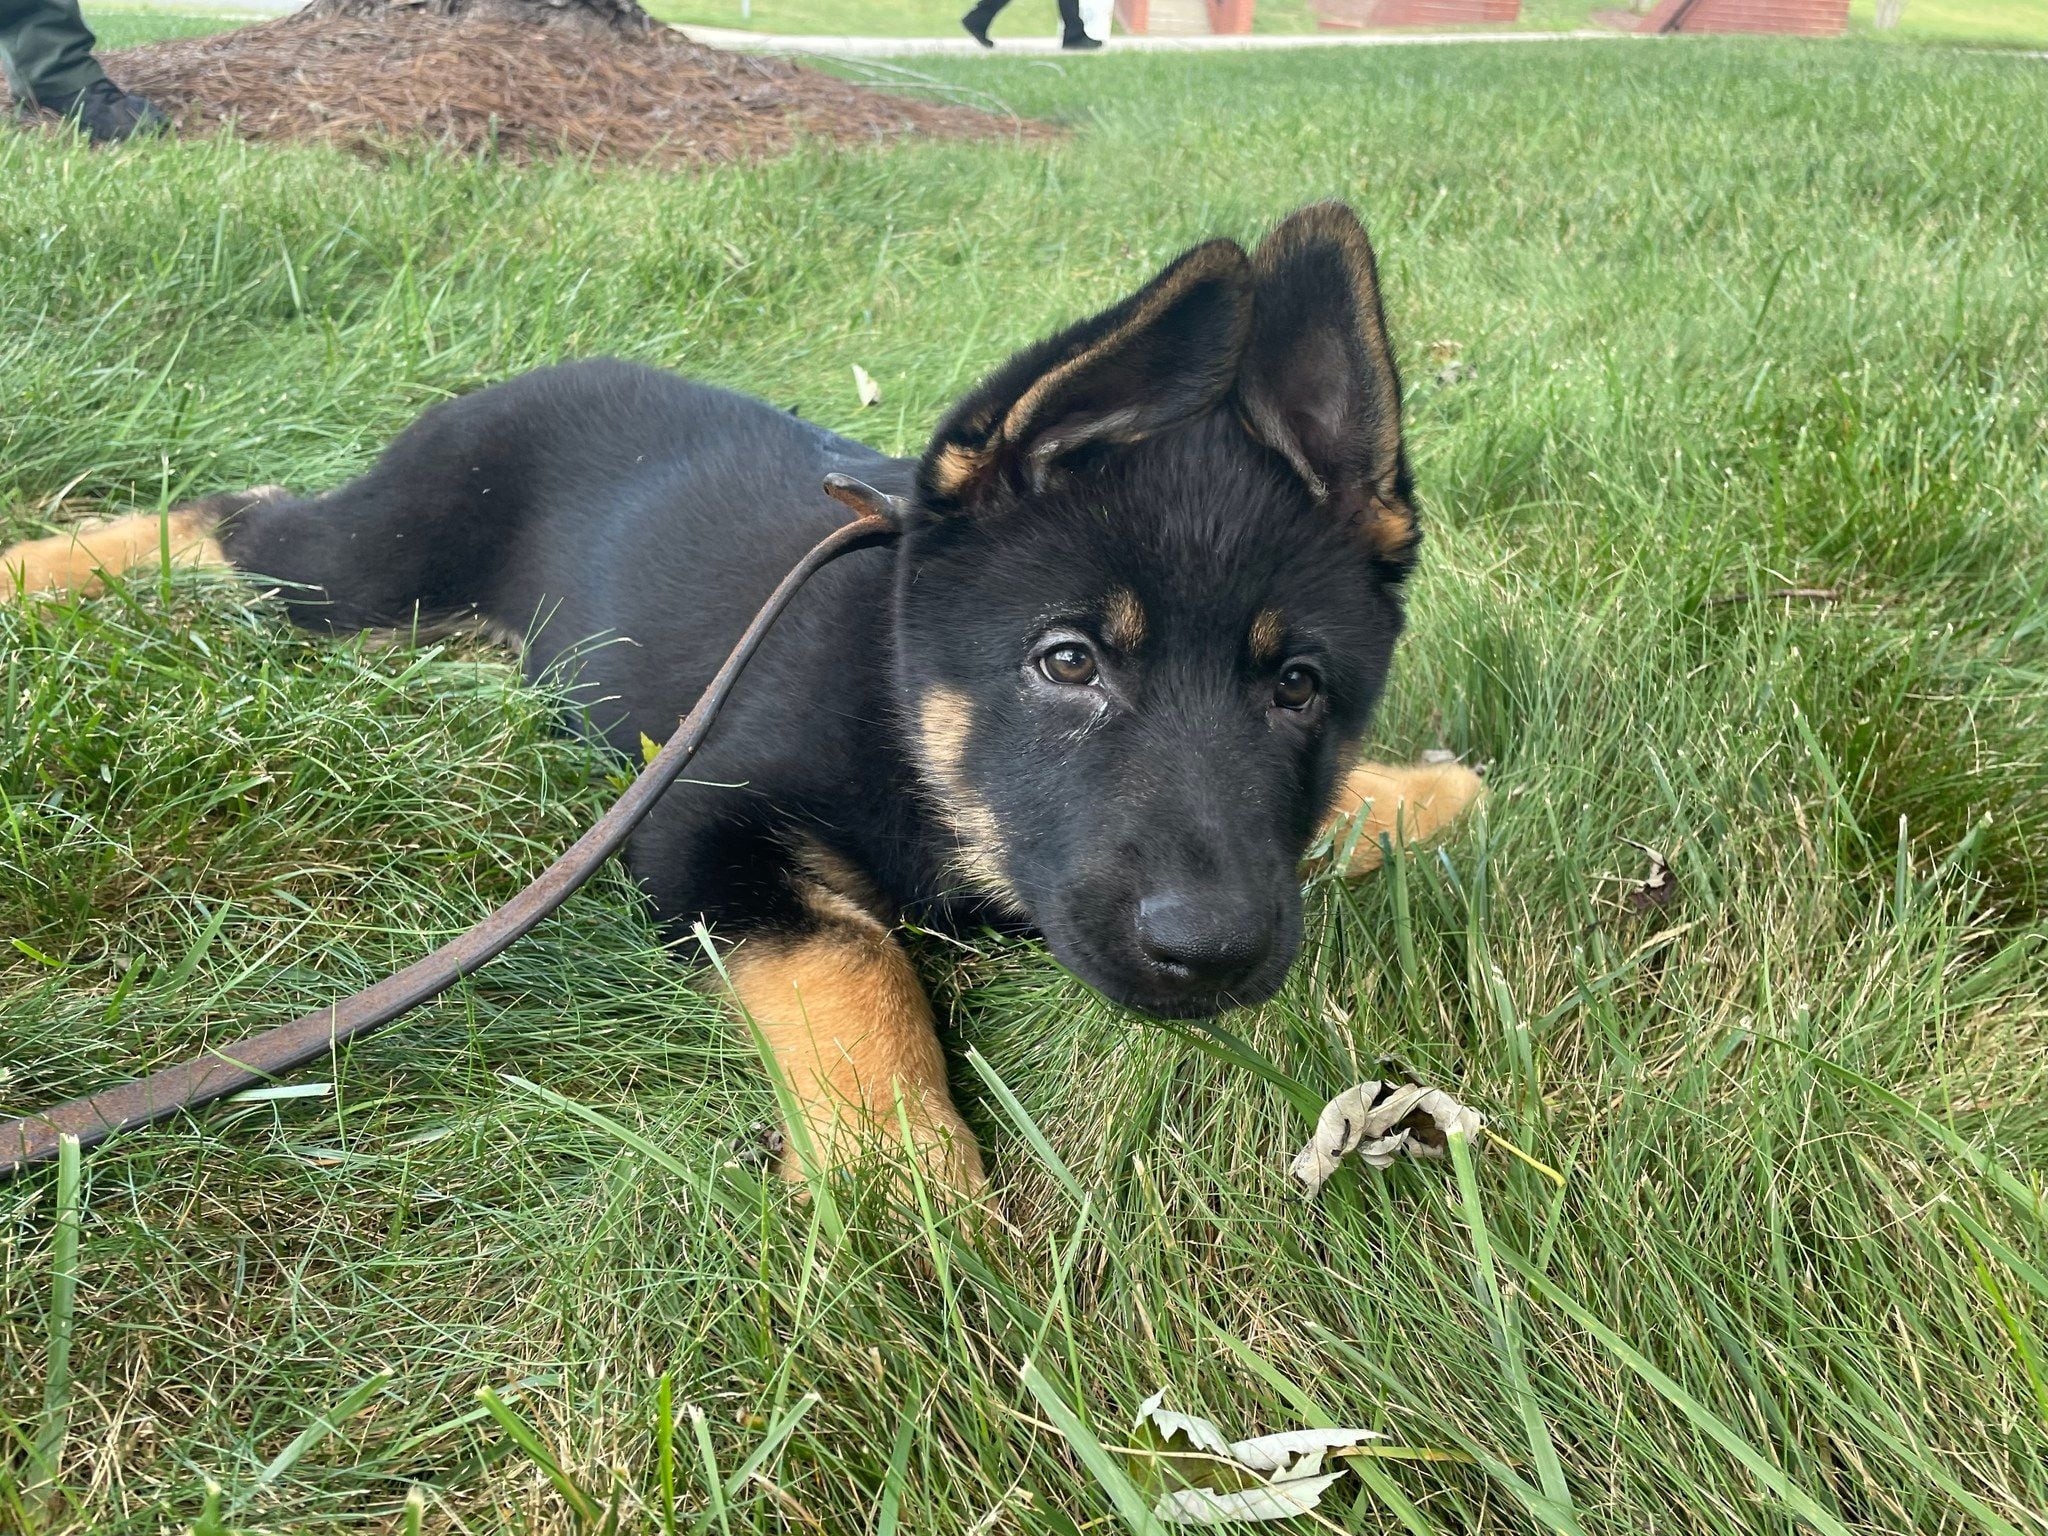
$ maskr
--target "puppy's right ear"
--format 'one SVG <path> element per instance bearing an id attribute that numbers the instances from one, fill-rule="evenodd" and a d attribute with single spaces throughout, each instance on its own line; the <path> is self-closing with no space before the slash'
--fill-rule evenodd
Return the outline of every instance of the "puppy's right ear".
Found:
<path id="1" fill-rule="evenodd" d="M 1252 256 L 1257 282 L 1253 331 L 1246 351 L 1239 397 L 1252 435 L 1282 455 L 1318 502 L 1355 528 L 1392 573 L 1400 574 L 1412 563 L 1418 536 L 1401 433 L 1401 386 L 1383 315 L 1374 254 L 1365 230 L 1350 207 L 1327 201 L 1298 210 L 1279 225 Z"/>
<path id="2" fill-rule="evenodd" d="M 1235 242 L 1220 239 L 1189 250 L 1138 293 L 1094 317 L 1014 355 L 949 414 L 927 449 L 918 473 L 920 500 L 933 511 L 962 511 L 999 484 L 1034 491 L 1048 484 L 1061 460 L 1090 444 L 1137 442 L 1217 405 L 1233 386 L 1251 325 L 1252 281 L 1249 258 Z"/>

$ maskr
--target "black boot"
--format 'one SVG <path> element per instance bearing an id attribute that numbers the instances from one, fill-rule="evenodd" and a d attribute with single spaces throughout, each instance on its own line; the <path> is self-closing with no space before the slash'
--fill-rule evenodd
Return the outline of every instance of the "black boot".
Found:
<path id="1" fill-rule="evenodd" d="M 1080 51 L 1099 49 L 1103 44 L 1084 30 L 1080 14 L 1079 0 L 1058 0 L 1058 7 L 1062 28 L 1062 39 L 1061 46 L 1063 50 Z"/>
<path id="2" fill-rule="evenodd" d="M 111 81 L 102 77 L 71 95 L 39 98 L 35 106 L 75 125 L 95 143 L 121 142 L 132 137 L 161 133 L 170 127 L 169 120 L 157 107 L 143 97 L 123 91 Z"/>
<path id="3" fill-rule="evenodd" d="M 983 48 L 991 48 L 995 46 L 988 29 L 1000 7 L 984 4 L 978 4 L 961 18 L 961 25 Z"/>

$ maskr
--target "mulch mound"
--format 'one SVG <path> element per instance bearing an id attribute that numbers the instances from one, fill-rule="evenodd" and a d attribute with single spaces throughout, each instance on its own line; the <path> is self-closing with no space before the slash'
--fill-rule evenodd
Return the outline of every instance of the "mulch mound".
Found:
<path id="1" fill-rule="evenodd" d="M 779 58 L 737 54 L 703 47 L 666 28 L 646 34 L 567 32 L 500 20 L 398 13 L 374 20 L 301 14 L 204 37 L 166 41 L 117 51 L 104 60 L 113 79 L 159 104 L 185 132 L 225 126 L 249 139 L 326 141 L 380 159 L 426 142 L 463 151 L 491 151 L 520 162 L 563 155 L 688 167 L 775 156 L 807 137 L 844 145 L 886 142 L 912 135 L 969 138 L 1039 136 L 1044 127 L 974 107 L 883 93 Z"/>

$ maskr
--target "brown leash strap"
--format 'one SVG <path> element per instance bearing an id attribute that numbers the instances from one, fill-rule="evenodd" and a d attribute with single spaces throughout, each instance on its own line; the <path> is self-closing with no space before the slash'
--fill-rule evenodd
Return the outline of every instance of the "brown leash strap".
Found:
<path id="1" fill-rule="evenodd" d="M 822 539 L 799 561 L 768 598 L 673 736 L 604 815 L 539 877 L 476 926 L 405 969 L 329 1007 L 284 1025 L 214 1048 L 191 1060 L 140 1079 L 0 1125 L 0 1179 L 56 1156 L 61 1137 L 70 1136 L 89 1147 L 118 1132 L 141 1127 L 286 1074 L 330 1054 L 337 1046 L 396 1019 L 490 961 L 552 913 L 614 853 L 682 772 L 706 736 L 737 677 L 788 603 L 813 572 L 840 555 L 898 532 L 902 500 L 837 473 L 826 478 L 825 491 L 861 515 Z"/>

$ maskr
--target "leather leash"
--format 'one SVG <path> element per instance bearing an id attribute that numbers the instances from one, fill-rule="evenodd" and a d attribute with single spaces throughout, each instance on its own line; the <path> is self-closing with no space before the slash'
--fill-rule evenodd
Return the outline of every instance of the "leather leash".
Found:
<path id="1" fill-rule="evenodd" d="M 837 556 L 899 533 L 908 502 L 841 473 L 826 476 L 825 492 L 860 515 L 820 540 L 786 575 L 760 609 L 672 737 L 597 822 L 537 878 L 478 924 L 417 962 L 354 995 L 288 1023 L 208 1050 L 190 1061 L 0 1125 L 0 1180 L 56 1156 L 63 1136 L 89 1147 L 120 1131 L 146 1126 L 304 1067 L 352 1039 L 400 1017 L 496 957 L 553 912 L 614 854 L 683 770 L 702 743 L 740 673 L 780 614 L 810 576 Z"/>

